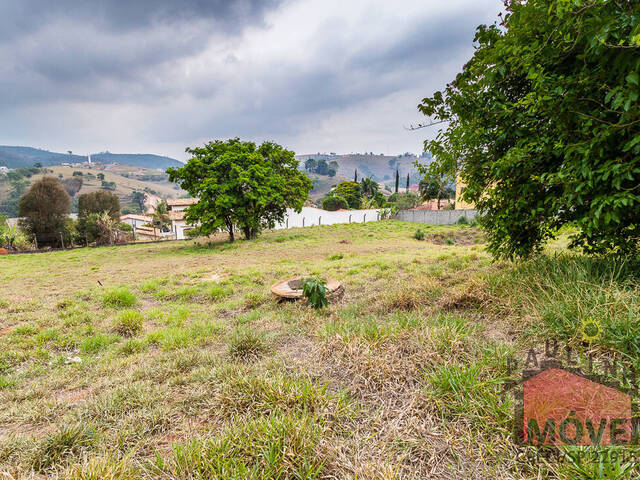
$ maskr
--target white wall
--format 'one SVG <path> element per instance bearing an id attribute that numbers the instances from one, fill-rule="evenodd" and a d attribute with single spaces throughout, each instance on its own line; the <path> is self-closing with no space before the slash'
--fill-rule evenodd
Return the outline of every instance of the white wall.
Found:
<path id="1" fill-rule="evenodd" d="M 276 225 L 274 229 L 280 229 L 298 227 L 306 227 L 316 225 L 328 225 L 344 223 L 359 223 L 379 220 L 379 210 L 375 209 L 359 210 L 337 211 L 333 212 L 311 207 L 303 207 L 301 213 L 296 213 L 293 209 L 288 209 L 284 222 Z"/>

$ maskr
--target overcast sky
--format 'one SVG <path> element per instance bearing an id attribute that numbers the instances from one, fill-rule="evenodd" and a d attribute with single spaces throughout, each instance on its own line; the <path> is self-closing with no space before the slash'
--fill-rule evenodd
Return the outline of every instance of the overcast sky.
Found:
<path id="1" fill-rule="evenodd" d="M 444 87 L 472 54 L 475 26 L 494 22 L 503 4 L 500 0 L 37 0 L 0 0 L 0 144 L 30 146 L 82 154 L 107 150 L 117 153 L 157 153 L 185 159 L 184 149 L 211 139 L 238 137 L 245 139 L 277 141 L 299 153 L 332 151 L 342 153 L 370 151 L 389 154 L 421 151 L 424 138 L 434 133 L 424 130 L 409 132 L 404 127 L 422 120 L 415 108 L 422 98 Z"/>

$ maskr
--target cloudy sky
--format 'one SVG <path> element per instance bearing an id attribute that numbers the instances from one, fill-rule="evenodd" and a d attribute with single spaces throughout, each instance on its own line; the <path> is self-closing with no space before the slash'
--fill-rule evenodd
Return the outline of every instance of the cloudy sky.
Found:
<path id="1" fill-rule="evenodd" d="M 332 151 L 342 153 L 371 151 L 390 154 L 421 151 L 423 139 L 433 133 L 425 130 L 407 131 L 405 127 L 422 120 L 415 108 L 422 98 L 444 87 L 472 54 L 475 26 L 494 22 L 503 3 L 499 0 L 17 0 L 0 1 L 0 144 L 33 146 L 56 151 L 72 150 L 79 154 L 108 150 L 117 153 L 158 153 L 185 160 L 184 148 L 210 139 L 234 137 L 261 141 L 269 138 L 300 153 Z"/>

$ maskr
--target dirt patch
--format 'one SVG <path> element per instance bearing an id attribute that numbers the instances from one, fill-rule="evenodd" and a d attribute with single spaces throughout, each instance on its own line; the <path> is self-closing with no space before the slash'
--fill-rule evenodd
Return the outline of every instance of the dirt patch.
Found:
<path id="1" fill-rule="evenodd" d="M 467 292 L 446 298 L 442 301 L 440 306 L 443 310 L 448 311 L 472 309 L 479 309 L 485 302 L 481 295 L 471 292 Z"/>
<path id="2" fill-rule="evenodd" d="M 56 398 L 57 401 L 66 403 L 73 404 L 77 403 L 85 399 L 91 392 L 90 388 L 81 388 L 69 390 L 64 390 L 57 393 Z"/>
<path id="3" fill-rule="evenodd" d="M 437 233 L 439 234 L 432 234 L 425 237 L 425 241 L 438 245 L 473 245 L 484 242 L 484 238 L 481 232 L 477 231 L 466 231 L 462 232 L 459 232 L 447 234 Z"/>

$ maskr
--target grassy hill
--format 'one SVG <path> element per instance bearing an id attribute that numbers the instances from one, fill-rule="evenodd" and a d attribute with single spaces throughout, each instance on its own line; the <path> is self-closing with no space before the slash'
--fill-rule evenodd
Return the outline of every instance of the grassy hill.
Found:
<path id="1" fill-rule="evenodd" d="M 53 176 L 62 180 L 72 178 L 74 172 L 81 172 L 83 181 L 82 189 L 74 195 L 74 199 L 83 194 L 102 189 L 102 181 L 97 178 L 97 174 L 104 174 L 104 182 L 114 182 L 115 188 L 114 193 L 120 197 L 121 205 L 123 209 L 135 210 L 136 206 L 132 202 L 131 194 L 135 191 L 145 192 L 164 199 L 183 196 L 187 193 L 182 190 L 175 184 L 168 181 L 165 174 L 151 169 L 146 169 L 124 165 L 108 165 L 103 171 L 95 168 L 85 168 L 54 166 L 48 167 L 46 175 Z M 4 212 L 10 216 L 14 216 L 15 212 L 6 211 L 3 207 L 7 201 L 12 187 L 8 181 L 0 181 L 0 214 Z M 36 174 L 25 180 L 32 183 L 41 178 L 44 174 Z"/>
<path id="2" fill-rule="evenodd" d="M 87 161 L 87 156 L 72 155 L 47 151 L 30 147 L 14 146 L 0 146 L 0 166 L 6 166 L 9 168 L 16 168 L 31 167 L 36 163 L 40 163 L 44 166 L 58 165 L 61 163 L 81 163 Z M 160 169 L 164 170 L 169 167 L 183 165 L 178 161 L 168 157 L 149 154 L 114 154 L 107 152 L 106 153 L 92 154 L 92 161 L 99 161 L 105 163 L 116 163 L 152 169 Z"/>
<path id="3" fill-rule="evenodd" d="M 606 353 L 640 359 L 636 333 L 640 320 L 638 276 L 612 262 L 563 253 L 564 237 L 550 251 L 522 264 L 492 261 L 484 249 L 480 232 L 470 227 L 424 227 L 426 241 L 414 240 L 415 224 L 385 221 L 269 232 L 254 241 L 229 244 L 219 239 L 0 257 L 0 425 L 0 471 L 10 477 L 102 478 L 136 480 L 146 478 L 363 479 L 546 478 L 560 479 L 613 478 L 605 472 L 619 470 L 605 449 L 565 450 L 583 455 L 584 461 L 558 463 L 527 454 L 511 441 L 515 397 L 505 388 L 510 378 L 507 361 L 533 347 L 544 351 L 544 338 L 555 338 L 594 354 Z M 316 312 L 303 303 L 278 303 L 269 292 L 270 284 L 294 274 L 321 274 L 338 279 L 345 285 L 345 297 Z M 603 335 L 585 346 L 580 323 L 590 315 L 601 320 Z M 632 479 L 638 475 L 637 448 L 623 464 Z"/>

